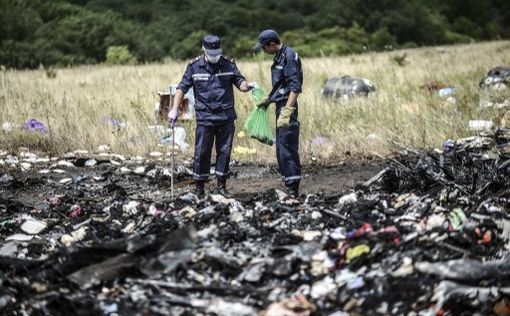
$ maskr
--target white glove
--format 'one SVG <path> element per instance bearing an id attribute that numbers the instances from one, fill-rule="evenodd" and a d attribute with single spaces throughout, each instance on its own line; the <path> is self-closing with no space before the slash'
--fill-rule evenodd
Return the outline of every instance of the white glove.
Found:
<path id="1" fill-rule="evenodd" d="M 178 116 L 178 110 L 173 108 L 172 109 L 168 114 L 168 121 L 171 127 L 174 127 L 176 121 Z"/>
<path id="2" fill-rule="evenodd" d="M 257 83 L 255 82 L 249 82 L 247 85 L 248 90 L 250 90 L 256 87 L 257 87 Z"/>

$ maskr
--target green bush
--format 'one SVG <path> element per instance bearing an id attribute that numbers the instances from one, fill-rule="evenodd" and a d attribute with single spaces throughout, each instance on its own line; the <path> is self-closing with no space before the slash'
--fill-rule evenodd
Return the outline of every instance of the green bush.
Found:
<path id="1" fill-rule="evenodd" d="M 136 64 L 137 62 L 136 58 L 131 54 L 127 46 L 109 46 L 107 50 L 106 57 L 106 61 L 104 61 L 108 64 Z"/>
<path id="2" fill-rule="evenodd" d="M 395 37 L 390 33 L 386 27 L 382 28 L 370 35 L 370 49 L 375 50 L 382 50 L 388 48 L 395 48 L 397 45 L 397 41 Z"/>

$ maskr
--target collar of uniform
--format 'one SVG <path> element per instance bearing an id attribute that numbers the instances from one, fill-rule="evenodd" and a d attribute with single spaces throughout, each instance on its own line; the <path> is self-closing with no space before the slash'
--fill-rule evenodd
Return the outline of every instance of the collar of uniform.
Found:
<path id="1" fill-rule="evenodd" d="M 202 55 L 200 58 L 199 63 L 199 67 L 201 67 L 205 68 L 206 64 L 205 57 L 205 55 Z"/>
<path id="2" fill-rule="evenodd" d="M 287 50 L 287 45 L 283 44 L 279 52 L 275 55 L 274 60 L 275 61 L 277 61 L 280 57 L 284 55 L 286 48 Z"/>

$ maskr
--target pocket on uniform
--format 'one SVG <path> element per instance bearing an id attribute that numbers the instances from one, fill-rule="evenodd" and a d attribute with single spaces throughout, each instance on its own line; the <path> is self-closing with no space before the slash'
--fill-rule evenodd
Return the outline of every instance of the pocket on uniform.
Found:
<path id="1" fill-rule="evenodd" d="M 203 80 L 195 79 L 194 82 L 195 89 L 200 93 L 206 92 L 208 88 L 208 80 Z"/>

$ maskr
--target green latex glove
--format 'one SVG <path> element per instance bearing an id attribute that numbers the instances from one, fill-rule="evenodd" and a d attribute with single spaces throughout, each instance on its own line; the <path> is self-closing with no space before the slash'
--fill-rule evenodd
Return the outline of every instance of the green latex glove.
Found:
<path id="1" fill-rule="evenodd" d="M 277 121 L 277 128 L 284 128 L 289 126 L 290 124 L 290 120 L 291 116 L 295 109 L 295 107 L 291 106 L 284 106 L 281 110 L 280 115 Z"/>

